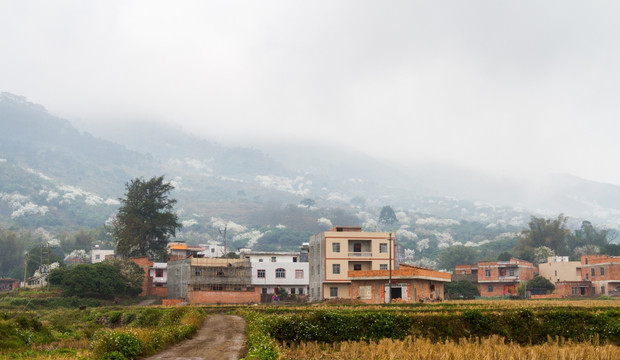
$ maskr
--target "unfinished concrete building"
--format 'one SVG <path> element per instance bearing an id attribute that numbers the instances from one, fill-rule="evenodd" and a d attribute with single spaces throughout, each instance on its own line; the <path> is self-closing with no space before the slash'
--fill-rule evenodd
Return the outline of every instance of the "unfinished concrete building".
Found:
<path id="1" fill-rule="evenodd" d="M 170 261 L 168 265 L 168 299 L 183 299 L 188 303 L 193 304 L 210 303 L 208 304 L 225 303 L 229 304 L 236 303 L 260 303 L 260 294 L 252 284 L 252 273 L 250 261 L 245 259 L 194 258 L 190 257 L 182 260 Z"/>

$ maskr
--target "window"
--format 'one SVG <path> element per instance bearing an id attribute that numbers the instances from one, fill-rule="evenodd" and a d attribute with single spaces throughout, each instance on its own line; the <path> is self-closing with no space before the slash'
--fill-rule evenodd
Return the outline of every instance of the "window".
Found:
<path id="1" fill-rule="evenodd" d="M 588 258 L 585 258 L 585 263 L 587 266 L 588 262 Z"/>
<path id="2" fill-rule="evenodd" d="M 159 278 L 163 277 L 163 269 L 156 269 L 155 274 L 155 276 Z"/>
<path id="3" fill-rule="evenodd" d="M 332 264 L 332 273 L 335 274 L 340 274 L 340 264 Z"/>
<path id="4" fill-rule="evenodd" d="M 509 276 L 515 276 L 515 272 L 514 269 L 510 269 L 509 272 Z"/>
<path id="5" fill-rule="evenodd" d="M 557 270 L 554 271 L 554 276 L 558 277 L 557 276 Z"/>
<path id="6" fill-rule="evenodd" d="M 602 267 L 600 269 L 600 275 L 603 276 L 605 275 L 605 269 L 606 268 Z"/>
<path id="7" fill-rule="evenodd" d="M 281 268 L 279 268 L 275 270 L 276 278 L 285 278 L 285 269 Z"/>
<path id="8" fill-rule="evenodd" d="M 212 291 L 223 291 L 223 287 L 220 283 L 220 285 L 212 285 L 211 288 Z"/>
<path id="9" fill-rule="evenodd" d="M 196 269 L 195 272 L 195 276 L 201 276 L 202 274 L 201 269 Z"/>
<path id="10" fill-rule="evenodd" d="M 599 293 L 604 294 L 605 294 L 605 287 L 603 286 L 601 286 L 601 292 Z"/>
<path id="11" fill-rule="evenodd" d="M 360 264 L 354 264 L 354 271 L 358 271 L 362 270 L 362 265 Z"/>
<path id="12" fill-rule="evenodd" d="M 493 293 L 493 286 L 488 286 L 487 289 L 488 293 Z"/>
<path id="13" fill-rule="evenodd" d="M 276 257 L 274 256 L 275 257 L 271 257 L 271 262 L 276 262 Z"/>
<path id="14" fill-rule="evenodd" d="M 591 276 L 594 277 L 595 275 L 595 270 L 593 267 L 591 270 Z"/>
<path id="15" fill-rule="evenodd" d="M 354 243 L 353 251 L 356 252 L 361 252 L 361 243 Z"/>
<path id="16" fill-rule="evenodd" d="M 98 254 L 94 257 L 98 260 L 100 259 L 100 254 Z"/>
<path id="17" fill-rule="evenodd" d="M 379 248 L 379 252 L 382 253 L 387 253 L 387 243 L 380 243 Z"/>
<path id="18" fill-rule="evenodd" d="M 578 295 L 578 292 L 577 287 L 572 287 L 571 289 L 571 293 L 573 296 Z"/>
<path id="19" fill-rule="evenodd" d="M 259 262 L 263 262 L 263 261 L 262 257 L 260 260 L 259 258 Z"/>
<path id="20" fill-rule="evenodd" d="M 216 275 L 220 277 L 224 276 L 225 275 L 223 269 L 219 268 L 216 271 Z"/>
<path id="21" fill-rule="evenodd" d="M 303 279 L 304 277 L 303 270 L 295 270 L 295 278 L 298 279 Z"/>
<path id="22" fill-rule="evenodd" d="M 589 274 L 588 273 L 584 274 L 586 275 L 586 280 L 589 280 Z"/>
<path id="23" fill-rule="evenodd" d="M 264 269 L 260 269 L 258 270 L 257 271 L 257 277 L 260 278 L 265 278 L 266 272 Z"/>
<path id="24" fill-rule="evenodd" d="M 210 249 L 212 254 L 213 253 L 215 252 L 215 248 L 212 248 Z"/>
<path id="25" fill-rule="evenodd" d="M 303 295 L 304 293 L 304 289 L 302 288 L 298 288 L 298 293 L 299 295 Z"/>
<path id="26" fill-rule="evenodd" d="M 386 264 L 380 264 L 380 270 L 388 270 L 388 265 Z"/>
<path id="27" fill-rule="evenodd" d="M 332 252 L 337 253 L 341 252 L 340 251 L 340 244 L 339 242 L 336 242 L 332 243 Z"/>
<path id="28" fill-rule="evenodd" d="M 330 287 L 330 297 L 338 297 L 338 288 L 336 287 Z"/>
<path id="29" fill-rule="evenodd" d="M 290 294 L 295 294 L 296 289 L 295 288 L 291 288 L 290 290 Z"/>
<path id="30" fill-rule="evenodd" d="M 267 288 L 263 288 L 261 289 L 262 293 L 263 294 L 267 294 L 267 290 L 268 292 Z"/>
<path id="31" fill-rule="evenodd" d="M 491 273 L 490 275 L 490 270 L 486 269 L 488 270 L 485 270 L 485 277 L 490 277 Z"/>
<path id="32" fill-rule="evenodd" d="M 298 258 L 297 257 L 293 257 L 293 262 L 296 263 Z"/>

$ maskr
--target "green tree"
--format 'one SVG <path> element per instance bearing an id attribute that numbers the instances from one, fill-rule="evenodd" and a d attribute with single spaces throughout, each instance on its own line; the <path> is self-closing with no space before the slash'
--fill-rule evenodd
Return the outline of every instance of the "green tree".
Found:
<path id="1" fill-rule="evenodd" d="M 532 216 L 527 229 L 523 229 L 514 250 L 520 259 L 525 259 L 525 255 L 532 257 L 534 249 L 545 246 L 553 250 L 557 255 L 568 255 L 568 250 L 566 241 L 569 231 L 566 227 L 567 218 L 561 213 L 556 220 L 540 218 Z"/>
<path id="2" fill-rule="evenodd" d="M 581 228 L 576 230 L 572 233 L 568 235 L 567 240 L 567 244 L 570 250 L 573 251 L 577 248 L 589 245 L 593 245 L 603 249 L 608 243 L 608 230 L 600 230 L 594 227 L 590 221 L 583 221 Z"/>
<path id="3" fill-rule="evenodd" d="M 543 289 L 547 290 L 551 292 L 556 289 L 553 283 L 547 279 L 541 276 L 537 276 L 527 282 L 527 289 Z"/>
<path id="4" fill-rule="evenodd" d="M 454 269 L 455 265 L 459 265 L 474 264 L 477 262 L 477 256 L 476 251 L 472 247 L 468 247 L 461 245 L 456 245 L 444 249 L 440 252 L 437 259 L 439 263 L 440 268 L 448 270 Z"/>
<path id="5" fill-rule="evenodd" d="M 508 252 L 503 252 L 498 256 L 497 261 L 510 261 L 510 260 L 512 257 L 512 255 Z"/>
<path id="6" fill-rule="evenodd" d="M 480 294 L 479 290 L 477 286 L 471 282 L 467 280 L 452 281 L 454 282 L 445 283 L 444 288 L 444 297 L 448 299 L 473 299 Z"/>
<path id="7" fill-rule="evenodd" d="M 118 269 L 120 275 L 125 285 L 123 295 L 135 296 L 141 293 L 143 284 L 145 277 L 144 270 L 138 265 L 130 259 L 125 259 L 116 258 L 112 259 L 105 259 L 102 263 L 110 265 Z"/>
<path id="8" fill-rule="evenodd" d="M 23 264 L 23 258 L 25 251 L 25 245 L 19 238 L 17 233 L 0 227 L 0 249 L 3 249 L 0 252 L 0 276 L 6 276 L 14 269 Z M 23 272 L 23 266 L 22 268 L 22 274 Z"/>
<path id="9" fill-rule="evenodd" d="M 125 198 L 120 198 L 121 204 L 115 219 L 112 230 L 116 243 L 116 250 L 118 255 L 125 257 L 147 256 L 152 259 L 163 261 L 166 255 L 166 246 L 169 238 L 175 236 L 177 231 L 182 225 L 178 222 L 178 218 L 173 209 L 176 200 L 168 197 L 168 193 L 175 188 L 169 183 L 164 183 L 162 176 L 145 181 L 141 178 L 137 178 L 126 184 Z"/>
<path id="10" fill-rule="evenodd" d="M 395 213 L 391 206 L 384 206 L 381 210 L 379 218 L 379 223 L 387 225 L 391 225 L 395 223 L 398 223 Z"/>
<path id="11" fill-rule="evenodd" d="M 79 264 L 67 270 L 54 270 L 50 275 L 53 284 L 60 284 L 64 296 L 73 296 L 97 298 L 111 298 L 118 294 L 124 294 L 126 289 L 126 285 L 122 278 L 119 270 L 110 264 L 99 263 L 93 265 Z"/>
<path id="12" fill-rule="evenodd" d="M 620 245 L 616 244 L 608 244 L 602 249 L 602 253 L 612 256 L 620 256 Z"/>

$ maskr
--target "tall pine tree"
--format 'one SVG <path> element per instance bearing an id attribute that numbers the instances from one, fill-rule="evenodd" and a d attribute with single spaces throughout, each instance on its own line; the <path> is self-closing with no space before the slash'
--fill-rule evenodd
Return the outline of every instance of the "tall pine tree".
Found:
<path id="1" fill-rule="evenodd" d="M 175 236 L 177 231 L 182 225 L 178 222 L 178 218 L 173 209 L 176 200 L 168 197 L 168 193 L 175 188 L 169 182 L 165 183 L 162 176 L 145 181 L 141 178 L 137 178 L 126 184 L 126 191 L 125 198 L 120 198 L 121 206 L 118 211 L 112 230 L 116 243 L 117 254 L 123 257 L 132 257 L 147 256 L 151 259 L 165 261 L 166 253 L 166 246 L 169 238 Z"/>

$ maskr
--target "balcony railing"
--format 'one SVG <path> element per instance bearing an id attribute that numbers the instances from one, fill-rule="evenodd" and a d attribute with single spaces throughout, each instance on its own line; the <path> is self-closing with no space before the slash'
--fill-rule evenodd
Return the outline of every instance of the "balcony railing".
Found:
<path id="1" fill-rule="evenodd" d="M 350 257 L 372 257 L 372 252 L 349 252 L 348 255 Z"/>

